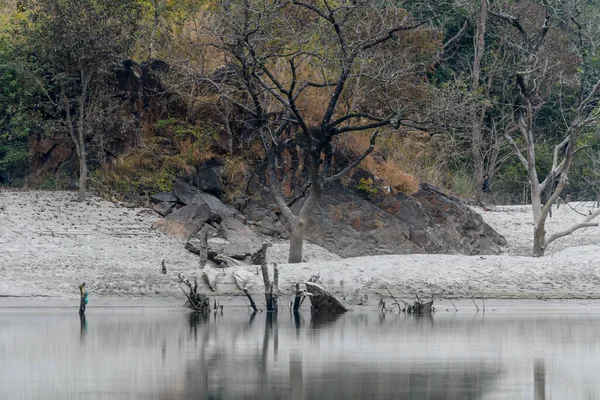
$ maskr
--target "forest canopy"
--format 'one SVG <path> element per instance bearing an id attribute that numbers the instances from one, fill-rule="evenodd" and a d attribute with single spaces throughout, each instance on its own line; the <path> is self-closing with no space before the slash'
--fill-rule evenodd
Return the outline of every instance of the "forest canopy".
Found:
<path id="1" fill-rule="evenodd" d="M 356 161 L 372 175 L 358 186 L 366 194 L 389 187 L 409 194 L 417 190 L 419 182 L 429 182 L 456 195 L 503 203 L 531 202 L 531 174 L 518 155 L 533 157 L 540 184 L 552 172 L 556 145 L 573 146 L 569 178 L 560 196 L 575 199 L 596 199 L 600 191 L 600 144 L 596 117 L 598 93 L 591 93 L 600 76 L 598 50 L 600 8 L 596 1 L 488 1 L 445 2 L 245 0 L 206 1 L 140 0 L 133 1 L 69 0 L 4 1 L 0 7 L 0 184 L 66 188 L 77 176 L 91 179 L 78 185 L 120 193 L 148 187 L 155 191 L 169 189 L 174 176 L 187 172 L 215 156 L 225 160 L 226 197 L 231 199 L 242 193 L 247 171 L 266 161 L 271 150 L 279 168 L 287 162 L 279 153 L 284 143 L 315 141 L 314 163 L 325 159 L 325 174 L 334 175 Z M 583 117 L 587 121 L 577 128 L 576 143 L 564 140 Z M 527 154 L 529 140 L 536 150 Z M 489 192 L 482 192 L 485 179 Z"/>

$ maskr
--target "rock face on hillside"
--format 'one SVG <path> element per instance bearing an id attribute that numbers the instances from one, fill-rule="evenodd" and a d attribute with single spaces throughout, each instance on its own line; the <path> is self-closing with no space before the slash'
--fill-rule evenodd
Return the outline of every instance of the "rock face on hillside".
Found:
<path id="1" fill-rule="evenodd" d="M 356 189 L 361 174 L 357 174 L 344 185 L 337 184 L 327 188 L 306 232 L 307 240 L 342 257 L 395 254 L 432 253 L 479 255 L 499 254 L 507 241 L 482 220 L 481 216 L 457 199 L 445 194 L 428 184 L 422 184 L 419 191 L 411 196 L 392 191 L 380 190 L 375 194 L 367 195 Z M 237 260 L 251 261 L 256 255 L 264 239 L 288 239 L 288 234 L 268 189 L 264 182 L 254 181 L 249 190 L 249 199 L 239 210 L 222 202 L 219 198 L 200 189 L 208 189 L 207 180 L 189 179 L 176 181 L 172 192 L 152 195 L 155 211 L 166 217 L 157 221 L 154 227 L 186 243 L 186 249 L 201 254 L 206 254 L 209 259 L 221 263 L 220 255 Z M 196 235 L 206 225 L 214 227 L 216 233 L 209 238 Z M 304 202 L 301 196 L 293 204 L 292 209 L 297 213 Z M 213 187 L 220 187 L 215 169 L 220 167 L 218 163 L 211 167 L 215 175 Z M 295 194 L 288 191 L 285 195 L 291 198 Z"/>
<path id="2" fill-rule="evenodd" d="M 374 199 L 366 199 L 355 192 L 340 185 L 330 188 L 323 197 L 320 206 L 316 211 L 307 230 L 307 239 L 343 257 L 351 257 L 368 255 L 424 253 L 499 254 L 507 241 L 482 220 L 481 216 L 463 204 L 457 199 L 447 196 L 428 184 L 422 184 L 419 191 L 413 197 L 402 194 L 379 193 Z M 270 204 L 269 195 L 265 194 L 261 200 L 251 202 L 241 211 L 247 216 L 247 222 L 261 233 L 268 233 L 274 236 L 287 237 L 287 233 Z M 298 210 L 302 203 L 301 199 L 294 207 Z"/>
<path id="3" fill-rule="evenodd" d="M 507 241 L 482 220 L 481 216 L 456 199 L 446 195 L 428 184 L 422 184 L 419 191 L 412 196 L 396 193 L 383 192 L 367 199 L 359 193 L 341 185 L 329 188 L 315 212 L 306 234 L 309 241 L 343 257 L 390 254 L 435 253 L 456 253 L 472 255 L 499 254 Z M 177 181 L 172 193 L 162 193 L 151 198 L 159 204 L 155 207 L 160 214 L 162 204 L 175 210 L 155 223 L 154 227 L 186 243 L 186 249 L 199 254 L 206 254 L 208 258 L 218 262 L 222 262 L 222 256 L 251 263 L 260 249 L 263 240 L 267 238 L 286 239 L 288 234 L 267 191 L 249 201 L 240 211 L 221 202 L 218 198 L 182 181 Z M 302 198 L 294 204 L 293 208 L 298 211 L 302 204 Z M 177 206 L 172 206 L 175 198 Z"/>
<path id="4" fill-rule="evenodd" d="M 261 248 L 263 239 L 248 226 L 244 222 L 244 217 L 234 208 L 221 202 L 218 198 L 180 180 L 175 183 L 172 193 L 161 193 L 151 196 L 151 200 L 156 203 L 154 210 L 165 217 L 158 220 L 153 224 L 153 228 L 161 231 L 169 236 L 185 242 L 185 249 L 219 263 L 223 261 L 223 256 L 229 259 L 240 260 L 252 263 Z M 165 209 L 175 210 L 164 214 Z"/>

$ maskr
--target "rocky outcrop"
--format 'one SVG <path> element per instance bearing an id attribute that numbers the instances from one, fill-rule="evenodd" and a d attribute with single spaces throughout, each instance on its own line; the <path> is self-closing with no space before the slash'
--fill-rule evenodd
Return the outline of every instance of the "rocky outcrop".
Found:
<path id="1" fill-rule="evenodd" d="M 74 144 L 70 138 L 55 138 L 32 134 L 29 138 L 29 146 L 31 154 L 31 167 L 33 171 L 45 171 L 53 174 L 60 170 L 64 171 L 66 174 L 70 174 L 77 169 L 77 157 Z"/>
<path id="2" fill-rule="evenodd" d="M 224 170 L 224 162 L 217 158 L 213 157 L 199 166 L 193 171 L 181 177 L 184 181 L 206 193 L 216 196 L 217 198 L 221 198 L 224 192 L 224 187 L 221 181 L 221 177 Z"/>
<path id="3" fill-rule="evenodd" d="M 446 195 L 428 184 L 422 184 L 419 191 L 413 196 L 382 191 L 372 198 L 368 198 L 356 191 L 340 185 L 329 187 L 323 196 L 319 207 L 315 212 L 307 230 L 306 236 L 309 241 L 343 257 L 351 257 L 367 255 L 425 253 L 498 254 L 506 243 L 505 239 L 484 222 L 480 215 L 476 213 L 456 199 Z M 246 216 L 248 224 L 262 233 L 268 232 L 274 236 L 286 237 L 287 233 L 272 206 L 272 201 L 268 192 L 263 191 L 259 200 L 253 200 L 242 210 Z M 303 203 L 301 198 L 293 207 L 297 212 Z"/>
<path id="4" fill-rule="evenodd" d="M 203 258 L 208 258 L 220 264 L 224 259 L 245 260 L 249 263 L 253 261 L 260 250 L 263 242 L 262 238 L 243 222 L 243 216 L 234 208 L 221 202 L 218 198 L 182 181 L 177 181 L 174 185 L 172 192 L 159 194 L 151 196 L 151 200 L 158 203 L 153 207 L 158 213 L 166 217 L 158 220 L 153 224 L 153 228 L 157 229 L 176 239 L 186 242 L 185 248 L 199 255 Z M 181 207 L 167 214 L 165 210 L 173 210 L 177 204 Z"/>
<path id="5" fill-rule="evenodd" d="M 179 202 L 185 205 L 194 204 L 203 204 L 207 206 L 211 214 L 211 219 L 219 221 L 223 218 L 233 217 L 239 215 L 239 212 L 233 207 L 222 203 L 218 198 L 182 181 L 178 180 L 174 185 L 172 193 L 176 196 Z"/>
<path id="6" fill-rule="evenodd" d="M 401 193 L 386 198 L 376 203 L 379 208 L 398 219 L 405 226 L 409 228 L 409 240 L 423 249 L 428 253 L 459 253 L 471 255 L 480 254 L 497 254 L 501 252 L 501 246 L 506 246 L 506 239 L 483 221 L 482 217 L 459 200 L 445 194 L 428 184 L 424 183 L 420 185 L 420 190 L 412 196 L 408 196 Z"/>
<path id="7" fill-rule="evenodd" d="M 209 207 L 205 204 L 188 204 L 171 213 L 166 217 L 155 222 L 152 227 L 161 231 L 169 236 L 179 240 L 186 241 L 203 227 L 205 223 L 215 219 L 213 214 L 212 216 Z"/>
<path id="8" fill-rule="evenodd" d="M 472 255 L 499 254 L 506 243 L 505 239 L 484 222 L 481 216 L 457 199 L 447 195 L 428 184 L 422 184 L 419 191 L 412 196 L 382 190 L 368 196 L 356 189 L 357 183 L 351 180 L 345 186 L 338 184 L 326 189 L 306 231 L 307 240 L 343 257 L 390 254 L 437 253 L 456 253 Z M 255 184 L 251 189 L 251 198 L 240 211 L 223 203 L 216 197 L 182 180 L 176 182 L 171 193 L 152 196 L 153 200 L 164 200 L 156 206 L 158 212 L 164 215 L 167 209 L 175 210 L 156 223 L 155 227 L 172 236 L 185 241 L 187 249 L 218 262 L 226 258 L 251 263 L 260 249 L 264 237 L 283 239 L 288 238 L 288 233 L 265 186 Z M 215 232 L 208 235 L 194 236 L 206 224 L 214 226 Z M 300 197 L 291 203 L 293 211 L 298 212 L 304 199 Z M 177 200 L 176 206 L 170 203 L 174 196 Z M 286 193 L 291 197 L 295 191 L 290 190 Z"/>

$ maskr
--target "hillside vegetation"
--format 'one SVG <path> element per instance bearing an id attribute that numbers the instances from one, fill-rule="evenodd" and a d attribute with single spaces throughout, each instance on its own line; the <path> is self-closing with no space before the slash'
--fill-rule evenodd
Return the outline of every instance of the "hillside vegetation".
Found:
<path id="1" fill-rule="evenodd" d="M 334 175 L 356 160 L 366 173 L 355 188 L 369 196 L 385 189 L 411 194 L 425 181 L 456 195 L 503 203 L 529 203 L 530 175 L 514 150 L 530 155 L 525 149 L 531 135 L 537 172 L 541 177 L 552 172 L 556 145 L 576 147 L 567 184 L 560 197 L 595 200 L 599 191 L 600 147 L 597 121 L 591 117 L 573 143 L 565 139 L 580 116 L 577 108 L 590 92 L 593 98 L 584 105 L 585 117 L 598 115 L 597 95 L 592 88 L 600 75 L 598 52 L 600 9 L 596 1 L 541 2 L 536 0 L 495 2 L 469 1 L 461 3 L 321 0 L 271 2 L 254 0 L 198 1 L 147 0 L 102 2 L 95 0 L 27 0 L 0 2 L 0 184 L 44 188 L 89 188 L 115 199 L 129 193 L 169 191 L 176 177 L 188 176 L 213 158 L 223 163 L 224 200 L 234 201 L 244 195 L 257 170 L 265 170 L 271 148 L 280 172 L 310 176 L 307 141 L 319 141 L 317 157 Z M 491 192 L 481 193 L 486 174 Z M 301 150 L 297 160 L 289 149 Z"/>

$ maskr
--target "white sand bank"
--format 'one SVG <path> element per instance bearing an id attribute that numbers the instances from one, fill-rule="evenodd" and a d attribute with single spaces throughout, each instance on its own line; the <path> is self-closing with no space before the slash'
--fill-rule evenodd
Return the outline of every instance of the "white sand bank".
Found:
<path id="1" fill-rule="evenodd" d="M 135 297 L 171 300 L 182 296 L 176 280 L 178 271 L 190 275 L 198 274 L 197 257 L 183 248 L 183 244 L 149 228 L 158 216 L 150 210 L 122 207 L 94 197 L 82 204 L 75 201 L 75 194 L 69 192 L 1 191 L 0 199 L 0 296 L 49 296 L 61 298 L 76 298 L 78 283 L 85 281 L 96 296 L 111 298 Z M 505 254 L 494 256 L 430 255 L 410 255 L 363 257 L 337 261 L 313 262 L 293 265 L 281 264 L 280 288 L 289 295 L 293 283 L 308 279 L 311 275 L 320 274 L 319 282 L 338 295 L 344 294 L 348 302 L 368 293 L 372 302 L 389 288 L 396 294 L 410 299 L 417 290 L 428 292 L 430 287 L 448 297 L 480 297 L 531 299 L 544 298 L 600 298 L 600 228 L 588 228 L 553 243 L 544 258 L 529 257 L 532 229 L 530 207 L 522 206 L 493 207 L 491 211 L 477 210 L 489 224 L 506 237 L 509 243 Z M 560 207 L 549 221 L 547 230 L 551 233 L 585 217 L 592 204 L 574 204 Z M 226 270 L 218 277 L 218 290 L 222 293 L 235 293 L 231 270 Z M 248 267 L 243 275 L 248 279 L 252 291 L 258 293 L 263 289 L 255 267 Z M 168 275 L 159 273 L 160 262 L 167 259 Z"/>

